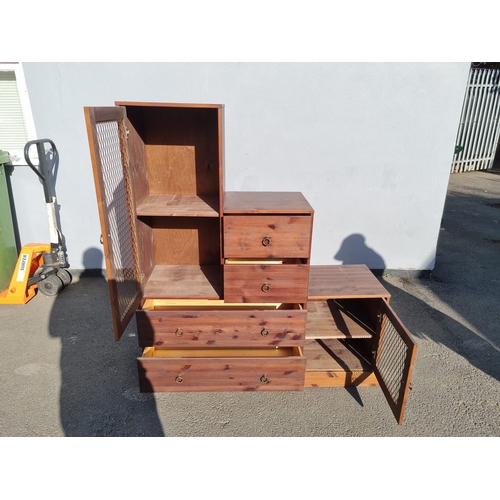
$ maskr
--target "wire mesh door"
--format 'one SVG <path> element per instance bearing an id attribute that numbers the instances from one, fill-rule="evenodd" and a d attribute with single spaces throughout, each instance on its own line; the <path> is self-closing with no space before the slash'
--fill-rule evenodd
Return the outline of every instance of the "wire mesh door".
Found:
<path id="1" fill-rule="evenodd" d="M 408 331 L 389 305 L 384 299 L 380 299 L 379 314 L 380 327 L 375 350 L 375 360 L 374 371 L 389 404 L 399 424 L 402 424 L 410 384 L 414 360 L 417 347 Z"/>
<path id="2" fill-rule="evenodd" d="M 90 147 L 98 202 L 109 287 L 115 338 L 118 341 L 139 304 L 142 296 L 135 223 L 135 214 L 128 162 L 127 135 L 124 121 L 125 117 L 125 108 L 115 107 L 113 108 L 85 108 Z"/>

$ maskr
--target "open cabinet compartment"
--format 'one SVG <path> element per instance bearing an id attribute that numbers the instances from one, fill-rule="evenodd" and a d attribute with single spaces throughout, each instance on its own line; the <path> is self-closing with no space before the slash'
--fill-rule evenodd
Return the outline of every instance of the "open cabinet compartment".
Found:
<path id="1" fill-rule="evenodd" d="M 347 266 L 311 266 L 304 355 L 307 359 L 305 387 L 321 387 L 379 385 L 383 392 L 398 422 L 402 424 L 417 347 L 407 329 L 389 304 L 390 295 L 365 265 L 351 265 Z"/>
<path id="2" fill-rule="evenodd" d="M 144 298 L 220 298 L 222 294 L 221 245 L 220 237 L 222 214 L 222 106 L 213 105 L 170 105 L 116 102 L 125 108 L 131 173 L 137 218 L 136 222 L 141 264 L 144 277 Z"/>
<path id="3" fill-rule="evenodd" d="M 222 107 L 215 105 L 187 105 L 117 102 L 116 105 L 125 107 L 129 135 L 128 139 L 133 159 L 130 166 L 134 182 L 137 210 L 137 215 L 162 215 L 208 217 L 219 217 L 221 213 L 222 188 L 221 155 Z"/>
<path id="4" fill-rule="evenodd" d="M 372 354 L 378 329 L 377 307 L 378 299 L 335 299 L 309 301 L 304 352 L 307 358 L 306 375 L 306 386 L 317 387 L 364 385 L 379 385 L 373 370 L 372 361 Z"/>

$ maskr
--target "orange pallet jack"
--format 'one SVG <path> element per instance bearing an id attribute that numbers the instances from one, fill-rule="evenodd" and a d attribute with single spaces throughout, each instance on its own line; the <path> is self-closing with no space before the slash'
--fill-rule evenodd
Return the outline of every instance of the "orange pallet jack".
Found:
<path id="1" fill-rule="evenodd" d="M 71 283 L 72 279 L 71 275 L 67 269 L 69 265 L 62 245 L 62 236 L 57 224 L 55 212 L 56 199 L 53 195 L 50 179 L 52 170 L 57 160 L 58 154 L 55 144 L 49 139 L 30 141 L 25 145 L 24 152 L 25 159 L 28 165 L 42 181 L 45 197 L 49 225 L 50 239 L 50 244 L 33 243 L 22 246 L 8 289 L 0 294 L 0 304 L 25 304 L 35 296 L 37 289 L 46 296 L 53 296 L 58 294 L 63 288 Z M 39 163 L 38 167 L 34 166 L 29 156 L 29 150 L 32 145 L 37 145 Z M 46 153 L 45 146 L 47 142 L 51 147 L 50 151 Z"/>

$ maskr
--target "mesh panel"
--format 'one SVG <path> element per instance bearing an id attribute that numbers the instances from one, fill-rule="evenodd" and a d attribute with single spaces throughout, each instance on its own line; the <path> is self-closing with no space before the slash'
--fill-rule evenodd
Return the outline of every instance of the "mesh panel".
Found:
<path id="1" fill-rule="evenodd" d="M 402 387 L 405 383 L 404 376 L 405 364 L 409 352 L 409 348 L 387 316 L 385 318 L 385 327 L 381 336 L 378 352 L 377 367 L 382 378 L 387 387 L 390 396 L 395 404 L 398 402 Z"/>
<path id="2" fill-rule="evenodd" d="M 129 205 L 127 193 L 130 194 L 130 184 L 123 161 L 126 155 L 122 155 L 121 145 L 124 141 L 122 136 L 124 132 L 118 121 L 98 122 L 96 127 L 105 193 L 105 200 L 109 224 L 110 258 L 113 274 L 110 278 L 116 280 L 118 306 L 119 306 L 120 319 L 123 319 L 140 291 L 140 287 L 138 273 L 136 243 L 134 239 L 135 234 L 131 229 L 134 223 L 131 206 Z"/>

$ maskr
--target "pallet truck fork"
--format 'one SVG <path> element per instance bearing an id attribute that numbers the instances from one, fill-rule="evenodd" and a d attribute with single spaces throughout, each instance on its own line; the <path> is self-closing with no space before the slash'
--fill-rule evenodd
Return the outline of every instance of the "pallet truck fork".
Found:
<path id="1" fill-rule="evenodd" d="M 71 283 L 72 277 L 67 269 L 69 265 L 62 245 L 62 236 L 57 224 L 55 209 L 56 199 L 53 195 L 50 179 L 52 170 L 57 160 L 58 154 L 55 144 L 49 139 L 42 139 L 27 142 L 24 149 L 25 159 L 28 165 L 37 175 L 41 180 L 43 185 L 48 218 L 50 239 L 50 244 L 33 243 L 22 246 L 8 289 L 0 294 L 0 304 L 24 304 L 33 298 L 37 289 L 46 296 L 53 296 L 58 294 L 63 288 Z M 29 156 L 29 150 L 32 145 L 36 145 L 38 153 L 39 163 L 38 167 L 34 166 Z M 44 147 L 47 142 L 51 147 L 51 158 L 49 161 Z"/>

